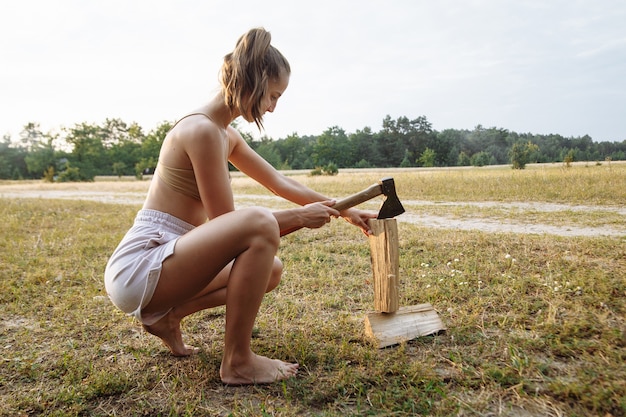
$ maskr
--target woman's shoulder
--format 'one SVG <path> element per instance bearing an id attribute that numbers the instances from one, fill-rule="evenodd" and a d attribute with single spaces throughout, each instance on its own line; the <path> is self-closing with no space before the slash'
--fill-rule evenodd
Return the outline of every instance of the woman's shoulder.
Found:
<path id="1" fill-rule="evenodd" d="M 231 125 L 229 125 L 226 130 L 228 136 L 231 141 L 235 140 L 239 141 L 240 140 L 244 141 L 243 137 L 239 131 L 234 127 Z"/>
<path id="2" fill-rule="evenodd" d="M 220 128 L 218 124 L 213 121 L 209 116 L 203 113 L 191 113 L 180 119 L 176 124 L 175 129 L 178 128 L 179 132 L 189 135 L 212 135 L 214 134 L 223 135 L 223 129 Z"/>
<path id="3" fill-rule="evenodd" d="M 224 136 L 224 130 L 212 120 L 205 115 L 201 114 L 191 114 L 180 120 L 170 132 L 173 140 L 179 142 L 185 146 L 206 145 L 210 144 L 214 142 L 223 140 Z"/>

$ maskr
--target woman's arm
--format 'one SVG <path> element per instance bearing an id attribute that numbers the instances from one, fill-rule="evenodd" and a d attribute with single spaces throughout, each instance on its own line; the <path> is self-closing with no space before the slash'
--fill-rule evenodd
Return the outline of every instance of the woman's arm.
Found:
<path id="1" fill-rule="evenodd" d="M 258 182 L 275 194 L 299 205 L 306 206 L 316 202 L 329 201 L 331 199 L 280 173 L 251 148 L 234 128 L 229 127 L 229 134 L 234 142 L 230 158 L 231 163 L 244 173 Z M 356 209 L 346 209 L 339 214 L 349 222 L 362 229 L 365 233 L 369 233 L 368 219 L 375 218 L 376 214 Z M 298 224 L 294 224 L 288 227 L 298 226 Z"/>
<path id="2" fill-rule="evenodd" d="M 255 180 L 273 193 L 294 203 L 302 206 L 314 202 L 331 200 L 329 198 L 284 175 L 279 172 L 252 149 L 235 129 L 231 127 L 229 133 L 235 142 L 229 158 L 230 162 L 249 177 Z"/>
<path id="3" fill-rule="evenodd" d="M 208 120 L 200 119 L 199 123 L 195 124 L 187 134 L 185 144 L 185 150 L 192 164 L 202 203 L 208 218 L 211 219 L 228 212 L 234 211 L 234 200 L 231 187 L 226 157 L 228 153 L 228 142 L 225 136 L 224 131 Z"/>

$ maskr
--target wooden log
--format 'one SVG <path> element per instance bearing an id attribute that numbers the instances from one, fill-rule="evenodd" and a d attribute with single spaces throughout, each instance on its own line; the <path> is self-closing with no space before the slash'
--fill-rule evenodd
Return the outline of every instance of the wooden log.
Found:
<path id="1" fill-rule="evenodd" d="M 398 232 L 396 219 L 371 219 L 369 223 L 372 233 L 369 238 L 373 273 L 374 289 L 374 309 L 379 312 L 390 313 L 397 311 L 399 307 L 399 298 L 398 293 L 399 279 L 399 267 Z"/>
<path id="2" fill-rule="evenodd" d="M 423 336 L 435 334 L 445 330 L 445 327 L 437 313 L 429 303 L 405 307 L 401 307 L 396 313 L 380 313 L 376 312 L 368 314 L 365 319 L 365 334 L 371 340 L 380 348 L 391 346 Z"/>

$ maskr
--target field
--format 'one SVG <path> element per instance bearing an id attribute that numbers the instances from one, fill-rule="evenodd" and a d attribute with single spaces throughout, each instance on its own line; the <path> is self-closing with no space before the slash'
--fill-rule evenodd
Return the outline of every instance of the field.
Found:
<path id="1" fill-rule="evenodd" d="M 407 212 L 399 217 L 401 306 L 430 302 L 438 311 L 448 331 L 380 350 L 364 337 L 363 318 L 374 307 L 369 246 L 364 234 L 339 219 L 318 230 L 302 230 L 284 237 L 279 253 L 286 270 L 280 286 L 265 298 L 254 330 L 253 349 L 261 354 L 300 363 L 298 378 L 266 386 L 226 387 L 219 380 L 224 322 L 223 308 L 199 313 L 182 323 L 186 341 L 202 349 L 198 355 L 183 359 L 172 358 L 157 339 L 143 332 L 139 324 L 115 309 L 105 296 L 102 277 L 107 258 L 131 224 L 148 181 L 103 179 L 91 184 L 46 184 L 38 182 L 0 182 L 0 266 L 0 348 L 3 356 L 0 374 L 0 416 L 178 416 L 274 416 L 415 415 L 442 416 L 626 416 L 626 164 L 606 163 L 599 164 L 531 166 L 520 172 L 507 167 L 489 168 L 342 172 L 334 177 L 310 177 L 301 173 L 289 173 L 328 195 L 340 197 L 362 189 L 386 174 L 393 176 Z M 233 186 L 239 206 L 257 204 L 277 208 L 288 207 L 246 178 L 234 175 Z M 376 209 L 380 199 L 364 206 Z"/>

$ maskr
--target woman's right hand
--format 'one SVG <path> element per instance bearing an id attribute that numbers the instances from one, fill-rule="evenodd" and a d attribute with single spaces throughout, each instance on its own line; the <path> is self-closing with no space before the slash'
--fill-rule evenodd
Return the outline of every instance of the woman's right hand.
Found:
<path id="1" fill-rule="evenodd" d="M 319 228 L 330 222 L 332 217 L 338 218 L 341 214 L 331 206 L 335 205 L 335 200 L 329 200 L 325 201 L 311 203 L 304 206 L 299 209 L 301 212 L 301 218 L 303 222 L 303 227 L 312 228 Z"/>

